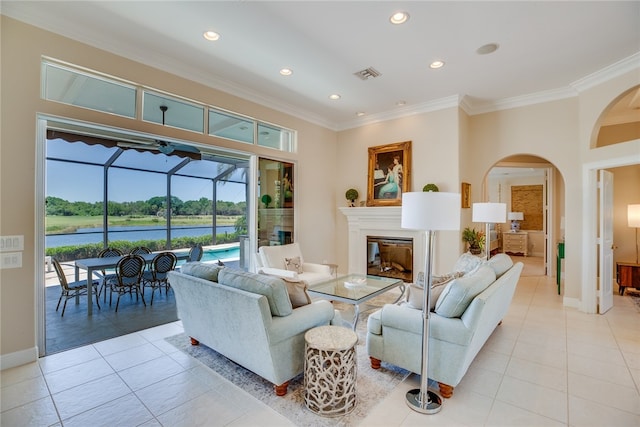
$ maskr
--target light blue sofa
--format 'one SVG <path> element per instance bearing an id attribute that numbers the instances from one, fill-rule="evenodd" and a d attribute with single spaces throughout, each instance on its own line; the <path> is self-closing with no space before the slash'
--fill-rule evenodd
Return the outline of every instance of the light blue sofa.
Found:
<path id="1" fill-rule="evenodd" d="M 470 272 L 450 282 L 439 297 L 434 312 L 430 312 L 430 326 L 428 376 L 439 383 L 440 394 L 447 398 L 452 396 L 454 387 L 458 385 L 477 354 L 507 312 L 523 267 L 521 262 L 513 263 L 507 254 L 499 254 L 487 261 L 482 262 Z M 372 368 L 379 369 L 382 361 L 420 374 L 422 365 L 422 331 L 423 316 L 421 310 L 404 305 L 387 304 L 381 309 L 371 314 L 368 319 L 366 345 Z"/>
<path id="2" fill-rule="evenodd" d="M 280 396 L 286 394 L 289 380 L 303 372 L 304 364 L 305 331 L 317 326 L 328 325 L 335 315 L 331 302 L 321 300 L 293 308 L 292 300 L 299 300 L 302 284 L 287 284 L 281 279 L 203 263 L 188 263 L 183 265 L 180 272 L 172 271 L 168 273 L 168 280 L 175 293 L 178 316 L 182 321 L 185 333 L 190 337 L 193 345 L 202 343 L 274 384 L 276 394 Z M 289 297 L 289 292 L 298 292 L 297 296 Z"/>

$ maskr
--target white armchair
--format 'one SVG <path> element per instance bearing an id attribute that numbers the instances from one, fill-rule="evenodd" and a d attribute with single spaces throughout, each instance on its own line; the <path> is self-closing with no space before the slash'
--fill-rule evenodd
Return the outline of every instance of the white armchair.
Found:
<path id="1" fill-rule="evenodd" d="M 256 272 L 276 276 L 289 281 L 304 281 L 310 286 L 333 278 L 330 266 L 322 264 L 311 263 L 305 262 L 298 243 L 292 243 L 287 245 L 265 246 L 260 247 L 256 258 Z"/>

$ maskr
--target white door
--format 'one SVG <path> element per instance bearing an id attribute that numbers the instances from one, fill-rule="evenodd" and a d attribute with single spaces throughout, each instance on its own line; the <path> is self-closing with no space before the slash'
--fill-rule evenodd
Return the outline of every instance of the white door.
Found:
<path id="1" fill-rule="evenodd" d="M 613 197 L 613 173 L 604 170 L 600 170 L 599 183 L 599 207 L 600 211 L 599 216 L 599 268 L 598 291 L 598 312 L 602 314 L 609 310 L 613 305 Z"/>

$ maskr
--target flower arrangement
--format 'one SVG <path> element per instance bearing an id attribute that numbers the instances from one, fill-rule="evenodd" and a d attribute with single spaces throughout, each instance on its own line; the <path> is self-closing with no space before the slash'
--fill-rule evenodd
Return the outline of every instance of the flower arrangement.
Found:
<path id="1" fill-rule="evenodd" d="M 468 244 L 469 250 L 472 254 L 478 254 L 483 250 L 485 243 L 485 233 L 482 231 L 478 231 L 474 228 L 466 227 L 463 231 L 462 236 L 462 240 Z"/>

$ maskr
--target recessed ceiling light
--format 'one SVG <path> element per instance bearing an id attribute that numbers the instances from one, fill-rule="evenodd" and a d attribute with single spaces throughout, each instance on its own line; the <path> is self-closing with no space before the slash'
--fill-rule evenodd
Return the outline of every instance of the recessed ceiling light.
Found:
<path id="1" fill-rule="evenodd" d="M 396 106 L 402 106 L 406 105 L 406 101 L 402 100 L 396 102 Z"/>
<path id="2" fill-rule="evenodd" d="M 337 100 L 341 98 L 342 97 L 338 94 L 331 94 L 330 96 L 329 94 L 329 99 L 333 100 Z"/>
<path id="3" fill-rule="evenodd" d="M 477 49 L 476 52 L 481 55 L 489 54 L 495 52 L 499 47 L 500 46 L 496 43 L 490 43 L 482 46 Z"/>
<path id="4" fill-rule="evenodd" d="M 444 62 L 440 60 L 435 60 L 437 61 L 434 61 L 428 66 L 433 69 L 437 69 L 443 67 L 445 63 Z"/>
<path id="5" fill-rule="evenodd" d="M 293 71 L 289 68 L 283 68 L 280 70 L 280 74 L 283 76 L 289 76 L 293 74 Z"/>
<path id="6" fill-rule="evenodd" d="M 204 38 L 210 41 L 216 41 L 220 38 L 220 34 L 210 30 L 211 31 L 205 31 L 203 35 Z"/>
<path id="7" fill-rule="evenodd" d="M 357 112 L 356 115 L 357 117 L 361 117 L 365 115 L 365 112 L 359 111 L 361 112 Z"/>
<path id="8" fill-rule="evenodd" d="M 397 25 L 405 23 L 409 18 L 409 14 L 406 12 L 400 11 L 395 13 L 389 18 L 389 19 L 391 23 Z"/>

